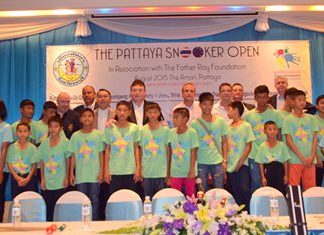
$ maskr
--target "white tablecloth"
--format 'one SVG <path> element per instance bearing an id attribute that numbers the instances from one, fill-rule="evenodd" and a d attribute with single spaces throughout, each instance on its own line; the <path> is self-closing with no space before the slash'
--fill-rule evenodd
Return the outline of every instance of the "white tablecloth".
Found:
<path id="1" fill-rule="evenodd" d="M 46 234 L 46 227 L 47 227 L 54 223 L 59 227 L 63 224 L 66 224 L 66 228 L 61 232 L 57 231 L 52 235 L 79 235 L 92 234 L 96 234 L 101 231 L 117 229 L 121 227 L 126 226 L 134 221 L 97 221 L 95 222 L 90 222 L 90 226 L 89 230 L 83 230 L 81 222 L 43 222 L 21 223 L 20 228 L 13 227 L 12 224 L 7 223 L 3 224 L 0 224 L 0 234 L 13 235 L 23 234 L 42 235 Z"/>
<path id="2" fill-rule="evenodd" d="M 10 224 L 6 223 L 4 224 L 0 224 L 0 234 L 12 235 L 21 234 L 44 235 L 47 227 L 54 223 L 59 227 L 63 224 L 66 224 L 67 226 L 65 230 L 61 232 L 58 231 L 53 234 L 56 235 L 77 235 L 92 234 L 96 234 L 101 231 L 117 229 L 121 227 L 126 226 L 134 221 L 99 221 L 97 222 L 90 222 L 90 230 L 86 231 L 82 229 L 81 222 L 57 222 L 35 223 L 21 223 L 20 228 L 15 228 Z M 324 229 L 324 213 L 319 215 L 307 215 L 308 230 Z M 289 225 L 289 216 L 280 216 L 278 223 L 282 225 Z M 270 220 L 273 218 L 267 217 L 266 220 Z"/>

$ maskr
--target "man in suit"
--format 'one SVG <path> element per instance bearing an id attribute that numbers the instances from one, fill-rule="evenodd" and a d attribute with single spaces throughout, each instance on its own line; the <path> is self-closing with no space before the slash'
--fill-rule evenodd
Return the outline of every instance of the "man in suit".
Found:
<path id="1" fill-rule="evenodd" d="M 70 139 L 73 133 L 77 131 L 81 128 L 81 126 L 78 113 L 70 109 L 70 99 L 71 99 L 69 94 L 65 92 L 62 92 L 58 95 L 57 100 L 57 112 L 60 117 L 62 120 L 63 124 L 63 128 L 65 135 L 68 139 Z"/>
<path id="2" fill-rule="evenodd" d="M 134 80 L 130 87 L 130 93 L 131 99 L 130 103 L 131 107 L 130 122 L 137 124 L 138 126 L 142 126 L 148 123 L 148 119 L 145 113 L 145 106 L 153 102 L 147 101 L 145 100 L 146 94 L 146 90 L 145 83 L 141 80 L 138 79 Z M 164 120 L 162 113 L 159 118 L 160 121 Z"/>
<path id="3" fill-rule="evenodd" d="M 255 108 L 255 105 L 244 102 L 243 101 L 244 92 L 243 85 L 240 83 L 235 83 L 232 85 L 233 93 L 233 101 L 237 101 L 242 102 L 242 103 L 244 107 L 244 113 Z"/>
<path id="4" fill-rule="evenodd" d="M 110 120 L 114 119 L 116 114 L 115 110 L 110 107 L 111 99 L 111 92 L 105 89 L 100 89 L 97 93 L 96 99 L 98 106 L 98 107 L 94 112 L 94 128 L 102 132 L 104 132 L 106 125 L 107 121 Z M 109 186 L 110 185 L 105 182 L 104 182 L 100 184 L 99 197 L 99 219 L 101 220 L 105 220 L 105 209 L 109 194 Z"/>
<path id="5" fill-rule="evenodd" d="M 110 107 L 111 99 L 111 92 L 105 89 L 100 89 L 98 90 L 96 99 L 97 101 L 98 107 L 94 112 L 95 116 L 94 121 L 94 128 L 104 132 L 106 125 L 107 121 L 111 119 L 114 119 L 116 114 L 115 110 Z"/>
<path id="6" fill-rule="evenodd" d="M 279 110 L 283 107 L 285 102 L 284 98 L 284 94 L 288 87 L 288 80 L 286 77 L 282 76 L 277 76 L 274 81 L 275 83 L 275 87 L 278 93 L 270 97 L 269 102 L 273 107 L 274 108 Z M 316 112 L 316 107 L 312 104 L 306 101 L 305 112 L 311 114 L 315 114 Z"/>
<path id="7" fill-rule="evenodd" d="M 80 114 L 83 109 L 86 108 L 90 108 L 93 110 L 97 109 L 98 106 L 96 102 L 95 103 L 96 93 L 95 88 L 89 85 L 86 85 L 82 90 L 82 98 L 84 102 L 84 104 L 80 105 L 75 108 L 74 107 L 74 111 Z"/>

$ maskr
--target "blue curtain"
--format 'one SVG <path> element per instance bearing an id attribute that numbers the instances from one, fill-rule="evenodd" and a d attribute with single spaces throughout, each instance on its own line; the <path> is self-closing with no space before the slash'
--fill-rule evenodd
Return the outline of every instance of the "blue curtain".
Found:
<path id="1" fill-rule="evenodd" d="M 1 57 L 0 70 L 0 97 L 5 101 L 9 113 L 8 122 L 12 122 L 16 120 L 21 116 L 18 111 L 20 100 L 27 98 L 32 99 L 36 105 L 35 119 L 38 119 L 41 112 L 43 102 L 45 101 L 46 77 L 45 69 L 46 57 L 46 46 L 53 45 L 87 44 L 108 43 L 139 43 L 162 42 L 187 42 L 230 41 L 285 40 L 309 40 L 311 47 L 311 56 L 313 99 L 324 92 L 324 34 L 297 28 L 273 21 L 270 21 L 270 31 L 265 33 L 259 33 L 254 30 L 255 22 L 250 23 L 244 26 L 219 34 L 198 38 L 182 40 L 162 40 L 142 38 L 121 34 L 104 29 L 96 25 L 89 23 L 92 33 L 91 37 L 83 38 L 75 38 L 74 35 L 76 24 L 72 24 L 61 28 L 44 33 L 12 40 L 0 41 L 0 53 Z"/>

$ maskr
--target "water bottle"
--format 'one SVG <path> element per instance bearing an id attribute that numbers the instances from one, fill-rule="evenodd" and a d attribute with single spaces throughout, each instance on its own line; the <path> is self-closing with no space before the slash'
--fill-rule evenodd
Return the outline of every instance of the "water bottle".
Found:
<path id="1" fill-rule="evenodd" d="M 151 214 L 152 214 L 152 204 L 149 196 L 145 196 L 144 204 L 143 207 L 144 215 L 147 216 Z"/>
<path id="2" fill-rule="evenodd" d="M 89 200 L 85 200 L 82 205 L 82 228 L 85 230 L 89 230 L 91 218 L 90 207 L 90 202 Z"/>
<path id="3" fill-rule="evenodd" d="M 19 201 L 20 200 L 15 199 L 14 202 L 12 209 L 12 223 L 14 227 L 16 227 L 20 226 L 21 220 L 21 207 Z"/>
<path id="4" fill-rule="evenodd" d="M 204 188 L 202 183 L 202 179 L 198 177 L 199 178 L 196 178 L 197 195 L 197 204 L 200 204 L 205 205 L 206 203 L 206 201 L 204 199 Z"/>
<path id="5" fill-rule="evenodd" d="M 274 223 L 280 222 L 279 221 L 279 207 L 278 198 L 276 196 L 272 195 L 270 197 L 270 215 Z"/>

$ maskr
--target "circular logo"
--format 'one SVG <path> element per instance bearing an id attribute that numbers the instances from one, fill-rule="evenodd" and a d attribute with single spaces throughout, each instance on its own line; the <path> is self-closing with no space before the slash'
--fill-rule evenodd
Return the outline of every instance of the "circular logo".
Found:
<path id="1" fill-rule="evenodd" d="M 204 52 L 202 48 L 200 47 L 195 47 L 193 50 L 193 54 L 194 56 L 199 58 L 203 56 Z"/>
<path id="2" fill-rule="evenodd" d="M 54 75 L 57 81 L 62 84 L 66 86 L 74 86 L 78 85 L 83 82 L 86 78 L 88 74 L 89 70 L 89 65 L 87 60 L 81 53 L 72 51 L 68 51 L 63 53 L 57 57 L 54 63 L 53 70 Z"/>

